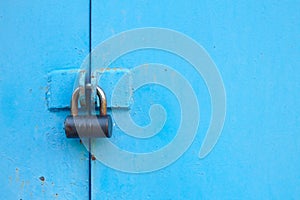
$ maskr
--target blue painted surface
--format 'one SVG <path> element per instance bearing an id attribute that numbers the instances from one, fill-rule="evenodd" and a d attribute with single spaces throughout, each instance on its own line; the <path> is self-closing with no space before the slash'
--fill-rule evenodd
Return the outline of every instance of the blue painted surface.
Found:
<path id="1" fill-rule="evenodd" d="M 209 95 L 201 77 L 196 74 L 193 68 L 176 56 L 163 52 L 147 50 L 130 53 L 117 60 L 110 67 L 126 67 L 131 68 L 146 63 L 161 63 L 169 65 L 183 74 L 189 80 L 197 94 L 201 115 L 200 125 L 197 137 L 191 147 L 177 162 L 162 170 L 145 174 L 131 174 L 115 171 L 97 161 L 93 161 L 93 199 L 256 199 L 297 199 L 300 195 L 300 162 L 299 158 L 300 146 L 300 106 L 299 102 L 300 92 L 299 54 L 300 50 L 299 37 L 300 28 L 299 1 L 292 1 L 281 3 L 270 1 L 234 2 L 200 1 L 145 1 L 134 3 L 112 1 L 108 2 L 95 2 L 93 3 L 92 34 L 92 42 L 94 46 L 114 34 L 134 28 L 147 27 L 162 27 L 177 30 L 193 38 L 206 49 L 217 65 L 223 78 L 227 96 L 227 116 L 223 132 L 213 151 L 203 160 L 198 159 L 198 153 L 210 120 L 210 102 Z M 150 106 L 155 103 L 161 103 L 169 115 L 163 130 L 151 139 L 141 140 L 128 137 L 115 126 L 112 141 L 118 146 L 129 151 L 140 152 L 147 152 L 158 149 L 172 140 L 177 129 L 180 116 L 176 99 L 166 89 L 156 86 L 147 86 L 133 92 L 134 102 L 131 110 L 132 118 L 140 125 L 146 125 L 150 123 L 148 112 Z"/>
<path id="2" fill-rule="evenodd" d="M 88 199 L 88 153 L 78 140 L 66 140 L 63 128 L 63 122 L 69 111 L 52 112 L 48 111 L 46 98 L 47 86 L 47 73 L 54 70 L 73 68 L 79 68 L 82 61 L 88 52 L 88 13 L 89 7 L 87 1 L 51 1 L 47 2 L 35 1 L 0 1 L 0 8 L 0 131 L 1 135 L 0 144 L 0 199 Z"/>
<path id="3" fill-rule="evenodd" d="M 297 199 L 300 195 L 300 107 L 299 103 L 300 93 L 300 46 L 299 1 L 292 1 L 281 3 L 271 1 L 239 2 L 229 1 L 225 3 L 214 1 L 181 1 L 171 2 L 163 1 L 119 2 L 115 1 L 105 2 L 93 1 L 92 42 L 94 46 L 116 33 L 138 27 L 153 26 L 174 29 L 190 36 L 206 49 L 217 65 L 224 81 L 227 97 L 227 115 L 223 132 L 213 151 L 203 160 L 198 159 L 198 152 L 208 127 L 211 113 L 209 94 L 201 77 L 183 60 L 168 53 L 148 50 L 136 52 L 126 55 L 114 62 L 111 67 L 132 68 L 141 64 L 153 62 L 167 64 L 183 74 L 188 78 L 197 96 L 201 113 L 201 119 L 197 137 L 187 152 L 175 163 L 159 171 L 143 174 L 132 174 L 115 171 L 94 160 L 92 164 L 92 183 L 93 199 L 284 199 Z M 2 199 L 88 199 L 88 171 L 87 152 L 78 140 L 66 140 L 63 131 L 63 121 L 69 111 L 52 112 L 48 110 L 46 97 L 49 71 L 78 68 L 88 52 L 88 1 L 18 2 L 0 2 L 0 124 L 1 138 L 0 142 L 1 170 L 0 176 L 1 194 Z M 174 137 L 180 119 L 178 102 L 171 92 L 159 86 L 149 85 L 133 92 L 134 103 L 131 108 L 132 118 L 140 125 L 146 125 L 150 123 L 148 112 L 150 106 L 155 103 L 161 103 L 169 115 L 162 131 L 151 139 L 145 140 L 137 140 L 126 135 L 115 126 L 112 141 L 121 147 L 130 151 L 147 152 L 155 150 L 166 144 Z M 46 181 L 39 180 L 42 175 Z M 65 91 L 66 97 L 71 91 Z"/>

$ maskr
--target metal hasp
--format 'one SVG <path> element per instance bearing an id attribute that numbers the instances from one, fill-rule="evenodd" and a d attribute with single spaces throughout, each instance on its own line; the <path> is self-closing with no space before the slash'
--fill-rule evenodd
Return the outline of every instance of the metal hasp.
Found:
<path id="1" fill-rule="evenodd" d="M 81 88 L 79 87 L 74 91 L 72 95 L 71 106 L 71 115 L 67 116 L 64 123 L 66 136 L 68 138 L 101 138 L 105 137 L 110 138 L 112 134 L 112 120 L 110 115 L 107 115 L 107 105 L 106 96 L 103 90 L 98 86 L 96 88 L 98 98 L 99 98 L 100 102 L 100 108 L 99 115 L 78 115 L 78 104 L 79 92 Z"/>

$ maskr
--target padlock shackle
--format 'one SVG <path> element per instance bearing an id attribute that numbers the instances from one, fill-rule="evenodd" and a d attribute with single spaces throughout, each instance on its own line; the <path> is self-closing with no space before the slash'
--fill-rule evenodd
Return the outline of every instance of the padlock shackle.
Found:
<path id="1" fill-rule="evenodd" d="M 107 103 L 106 96 L 103 90 L 98 85 L 96 88 L 96 92 L 100 102 L 100 115 L 103 116 L 107 115 Z M 82 89 L 82 87 L 79 87 L 75 89 L 72 95 L 71 104 L 71 115 L 74 116 L 78 116 L 78 102 L 80 89 Z"/>
<path id="2" fill-rule="evenodd" d="M 77 87 L 74 91 L 72 95 L 71 104 L 71 112 L 72 116 L 78 116 L 78 104 L 79 94 L 81 87 Z"/>
<path id="3" fill-rule="evenodd" d="M 96 88 L 97 95 L 99 99 L 100 103 L 100 115 L 103 116 L 107 115 L 107 103 L 106 96 L 103 90 L 98 85 Z"/>

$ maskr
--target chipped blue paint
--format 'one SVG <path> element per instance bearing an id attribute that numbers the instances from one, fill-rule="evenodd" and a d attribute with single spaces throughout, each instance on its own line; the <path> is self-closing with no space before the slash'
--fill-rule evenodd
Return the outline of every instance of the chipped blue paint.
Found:
<path id="1" fill-rule="evenodd" d="M 75 69 L 77 70 L 59 70 L 53 71 L 48 74 L 48 89 L 46 93 L 47 105 L 49 110 L 57 110 L 61 109 L 70 108 L 70 103 L 74 85 L 74 83 L 77 77 L 79 70 Z"/>
<path id="2" fill-rule="evenodd" d="M 197 95 L 201 112 L 201 121 L 197 136 L 189 150 L 174 164 L 159 171 L 143 174 L 130 174 L 113 170 L 94 160 L 92 166 L 92 183 L 93 199 L 269 199 L 297 199 L 300 195 L 300 136 L 299 105 L 300 93 L 299 42 L 300 24 L 299 1 L 291 1 L 281 3 L 270 1 L 227 2 L 207 1 L 160 1 L 123 2 L 111 1 L 107 2 L 93 1 L 92 32 L 92 42 L 94 46 L 116 33 L 137 27 L 154 26 L 173 29 L 184 33 L 193 38 L 205 48 L 218 66 L 224 81 L 227 94 L 227 118 L 222 135 L 214 150 L 203 160 L 198 159 L 198 152 L 210 120 L 210 109 L 209 94 L 201 77 L 196 75 L 189 65 L 181 59 L 164 52 L 142 51 L 127 55 L 114 62 L 111 67 L 132 68 L 141 64 L 155 62 L 169 65 L 179 71 L 183 65 L 189 70 L 181 71 L 188 79 Z M 13 1 L 0 1 L 0 169 L 0 199 L 88 199 L 88 156 L 85 148 L 76 140 L 66 140 L 63 129 L 63 121 L 69 111 L 62 109 L 69 106 L 69 95 L 74 86 L 68 84 L 74 77 L 69 77 L 59 84 L 65 84 L 60 91 L 56 81 L 61 81 L 63 77 L 51 77 L 51 73 L 60 70 L 78 69 L 88 53 L 88 1 Z M 144 126 L 151 123 L 148 114 L 149 106 L 159 102 L 166 110 L 167 118 L 162 131 L 150 139 L 138 140 L 126 135 L 115 126 L 112 141 L 120 147 L 129 151 L 142 152 L 154 151 L 167 144 L 174 136 L 180 121 L 180 109 L 177 101 L 170 91 L 158 86 L 147 86 L 133 91 L 130 107 L 130 114 L 137 124 Z M 106 90 L 111 91 L 114 84 L 110 84 Z M 58 112 L 50 112 L 47 107 L 54 109 Z"/>
<path id="3" fill-rule="evenodd" d="M 88 199 L 88 153 L 78 140 L 66 140 L 63 128 L 63 121 L 70 111 L 50 112 L 47 108 L 47 102 L 45 96 L 47 89 L 47 73 L 54 70 L 68 69 L 72 67 L 79 68 L 82 61 L 88 53 L 88 14 L 89 6 L 87 0 L 69 1 L 0 1 L 0 138 L 0 199 L 14 200 L 18 199 Z"/>

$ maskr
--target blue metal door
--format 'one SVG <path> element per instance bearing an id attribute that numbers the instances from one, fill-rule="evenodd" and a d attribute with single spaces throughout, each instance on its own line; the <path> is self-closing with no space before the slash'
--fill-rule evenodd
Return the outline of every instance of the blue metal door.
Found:
<path id="1" fill-rule="evenodd" d="M 47 2 L 35 1 L 0 1 L 0 128 L 1 132 L 0 153 L 1 160 L 0 165 L 0 180 L 1 190 L 0 195 L 1 199 L 88 199 L 89 184 L 88 179 L 88 153 L 78 140 L 66 140 L 63 129 L 63 121 L 69 110 L 63 109 L 53 112 L 48 109 L 48 101 L 46 95 L 49 83 L 47 74 L 53 70 L 75 68 L 79 68 L 82 61 L 88 53 L 89 29 L 89 4 L 85 1 L 51 1 Z"/>
<path id="2" fill-rule="evenodd" d="M 93 199 L 297 199 L 300 195 L 299 151 L 300 147 L 299 99 L 300 95 L 299 22 L 299 1 L 291 1 L 283 3 L 268 1 L 237 2 L 233 1 L 222 2 L 212 1 L 145 1 L 133 3 L 112 1 L 108 2 L 98 2 L 94 1 L 92 5 L 92 42 L 93 48 L 106 39 L 119 33 L 124 40 L 131 39 L 125 34 L 128 30 L 146 27 L 160 27 L 178 31 L 193 39 L 207 51 L 217 66 L 223 81 L 226 93 L 226 117 L 221 136 L 211 152 L 203 158 L 199 159 L 199 151 L 212 122 L 212 95 L 209 90 L 210 85 L 205 82 L 205 78 L 198 73 L 192 65 L 176 54 L 155 49 L 140 49 L 121 56 L 110 65 L 111 68 L 128 68 L 133 71 L 133 78 L 138 67 L 149 66 L 148 72 L 144 67 L 145 78 L 149 83 L 139 88 L 133 88 L 133 103 L 128 111 L 135 124 L 149 130 L 152 125 L 158 129 L 155 136 L 147 138 L 136 138 L 131 135 L 136 131 L 124 133 L 125 128 L 114 127 L 112 142 L 118 147 L 119 151 L 112 151 L 108 149 L 101 150 L 101 142 L 95 144 L 95 153 L 102 152 L 97 157 L 101 162 L 96 160 L 92 162 L 93 183 L 92 183 Z M 168 66 L 177 71 L 183 78 L 189 82 L 197 98 L 198 105 L 189 105 L 199 110 L 200 122 L 193 142 L 180 158 L 166 167 L 151 172 L 152 162 L 148 173 L 140 173 L 145 167 L 140 161 L 138 153 L 150 154 L 172 143 L 182 123 L 183 118 L 187 117 L 191 127 L 196 119 L 192 116 L 183 116 L 179 100 L 170 88 L 166 88 L 154 83 L 159 82 L 159 72 L 151 73 L 161 67 L 152 63 Z M 185 49 L 185 43 L 170 35 L 172 39 L 160 42 L 169 46 L 180 45 Z M 162 157 L 155 157 L 154 162 L 158 163 L 163 159 L 168 160 L 172 155 Z M 104 155 L 105 151 L 116 160 L 111 163 Z M 155 107 L 150 107 L 159 103 L 165 110 L 165 114 Z M 137 137 L 143 137 L 148 131 L 137 131 Z M 176 87 L 185 89 L 184 82 L 177 82 Z M 126 158 L 120 151 L 135 154 Z M 107 47 L 107 54 L 112 54 L 115 49 Z M 172 81 L 167 72 L 164 79 Z M 153 35 L 158 41 L 162 38 L 158 35 Z M 137 35 L 137 44 L 142 36 Z M 120 49 L 125 42 L 120 41 Z M 173 38 L 174 44 L 168 44 Z M 166 120 L 162 127 L 160 122 Z M 145 34 L 144 41 L 149 36 Z M 183 147 L 178 144 L 178 149 Z M 187 138 L 190 133 L 186 132 Z"/>
<path id="3" fill-rule="evenodd" d="M 207 199 L 297 199 L 300 195 L 300 175 L 299 170 L 300 134 L 300 86 L 299 1 L 280 3 L 269 1 L 238 2 L 194 1 L 162 1 L 120 2 L 85 1 L 17 2 L 0 2 L 0 127 L 1 133 L 0 152 L 2 173 L 0 173 L 1 197 L 5 199 Z M 89 42 L 94 51 L 91 55 L 94 80 L 106 91 L 109 113 L 113 118 L 113 137 L 108 139 L 93 139 L 90 157 L 85 141 L 65 138 L 63 123 L 69 112 L 69 104 L 74 85 L 78 84 L 76 77 L 79 69 L 84 70 L 84 60 L 89 53 Z"/>

